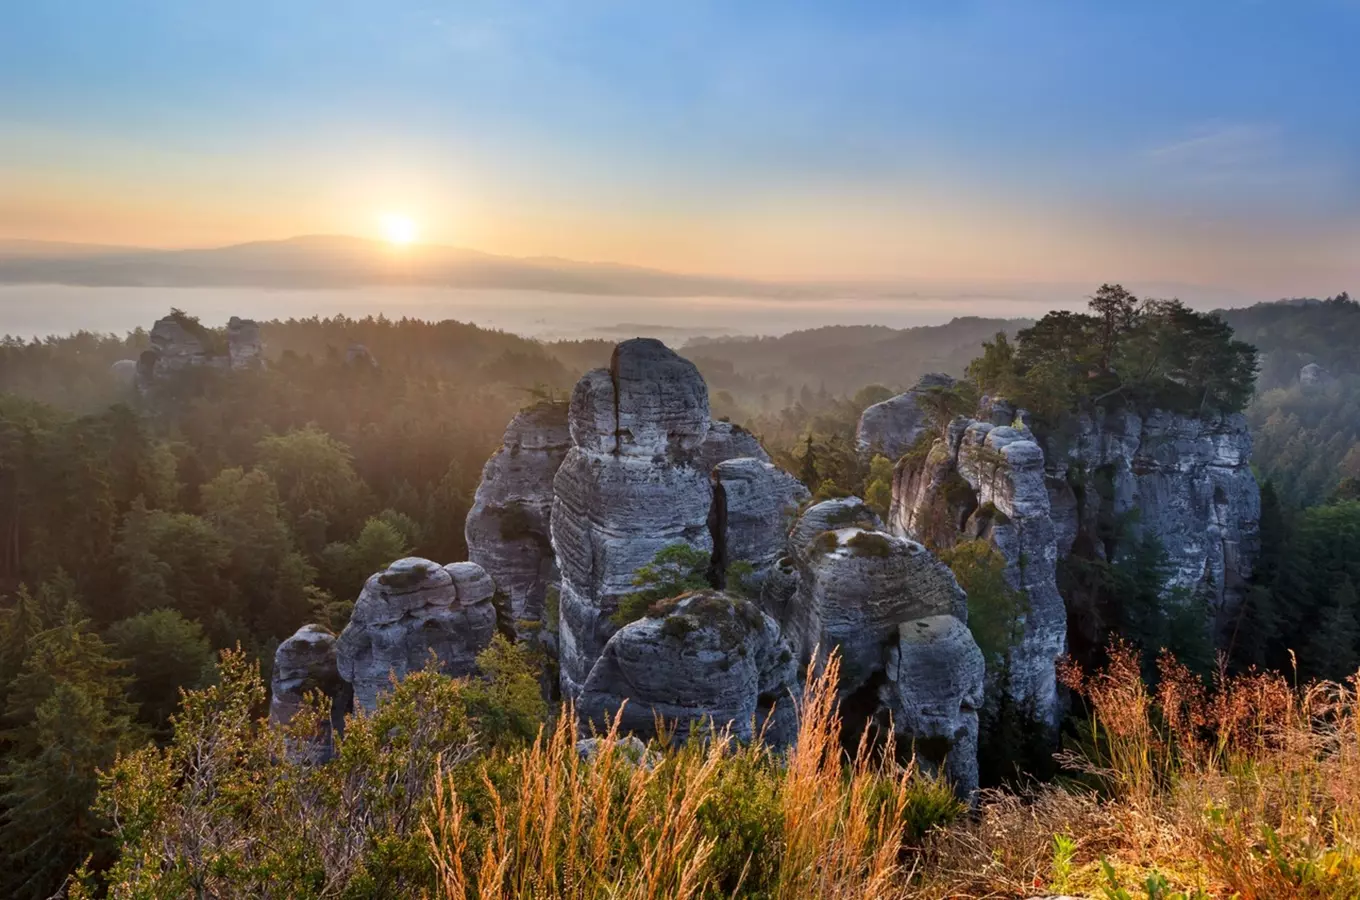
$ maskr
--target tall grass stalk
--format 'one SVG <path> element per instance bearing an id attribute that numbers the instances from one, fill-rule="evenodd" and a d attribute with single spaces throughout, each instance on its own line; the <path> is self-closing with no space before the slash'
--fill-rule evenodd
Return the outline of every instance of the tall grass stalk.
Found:
<path id="1" fill-rule="evenodd" d="M 755 745 L 741 746 L 725 731 L 637 760 L 619 750 L 617 717 L 589 759 L 577 752 L 575 716 L 568 715 L 509 760 L 510 783 L 498 786 L 485 767 L 481 786 L 489 797 L 488 813 L 475 822 L 452 777 L 442 776 L 425 826 L 441 900 L 491 900 L 495 898 L 611 898 L 656 900 L 717 895 L 717 876 L 708 863 L 723 829 L 705 825 L 702 813 L 725 766 L 752 765 L 773 791 L 781 817 L 775 824 L 777 837 L 764 850 L 777 856 L 775 867 L 747 858 L 734 894 L 774 897 L 871 900 L 903 896 L 902 855 L 907 808 L 915 790 L 940 792 L 944 786 L 919 780 L 912 766 L 896 766 L 893 747 L 873 748 L 866 736 L 852 759 L 843 751 L 836 693 L 839 664 L 834 658 L 805 688 L 796 745 L 784 757 Z M 745 875 L 756 868 L 774 873 L 765 885 L 752 884 Z"/>

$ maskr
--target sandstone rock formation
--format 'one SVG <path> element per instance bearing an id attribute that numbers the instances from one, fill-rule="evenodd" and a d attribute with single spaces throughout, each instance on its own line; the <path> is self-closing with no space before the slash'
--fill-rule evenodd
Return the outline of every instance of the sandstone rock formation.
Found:
<path id="1" fill-rule="evenodd" d="M 704 441 L 699 450 L 699 465 L 707 470 L 726 460 L 742 458 L 752 458 L 766 463 L 770 462 L 770 458 L 755 436 L 740 426 L 725 421 L 712 421 Z"/>
<path id="2" fill-rule="evenodd" d="M 576 385 L 569 411 L 569 428 L 573 443 L 555 477 L 551 530 L 561 576 L 559 632 L 562 688 L 567 695 L 577 695 L 614 629 L 609 619 L 623 596 L 633 591 L 633 575 L 667 546 L 682 542 L 708 553 L 713 549 L 708 522 L 713 492 L 700 451 L 709 432 L 708 388 L 695 367 L 655 340 L 635 339 L 618 344 L 609 368 L 590 371 Z"/>
<path id="3" fill-rule="evenodd" d="M 1250 467 L 1252 441 L 1245 417 L 1238 415 L 1196 417 L 1156 410 L 1143 416 L 1125 409 L 1098 416 L 1078 415 L 1044 439 L 1044 462 L 1060 555 L 1075 551 L 1101 559 L 1119 550 L 1099 539 L 1097 524 L 1102 521 L 1127 521 L 1127 540 L 1134 541 L 1147 532 L 1156 536 L 1168 554 L 1173 572 L 1167 588 L 1181 588 L 1205 597 L 1220 637 L 1235 618 L 1259 548 L 1259 488 Z"/>
<path id="4" fill-rule="evenodd" d="M 170 315 L 155 321 L 150 333 L 151 347 L 142 353 L 137 361 L 136 380 L 139 389 L 146 392 L 186 371 L 195 369 L 226 370 L 256 369 L 263 366 L 263 344 L 258 323 L 233 316 L 227 325 L 225 341 L 221 341 L 212 331 L 181 315 Z"/>
<path id="5" fill-rule="evenodd" d="M 1006 561 L 1005 576 L 1012 588 L 1025 592 L 1026 604 L 1018 645 L 1012 649 L 1008 662 L 1009 688 L 1012 698 L 1042 721 L 1055 726 L 1059 717 L 1055 664 L 1066 648 L 1066 610 L 1056 582 L 1057 548 L 1045 476 L 1043 451 L 1028 428 L 996 423 L 1016 420 L 1015 411 L 1004 404 L 985 404 L 979 420 L 955 419 L 923 460 L 903 459 L 895 470 L 890 528 L 896 534 L 909 535 L 937 547 L 949 547 L 959 539 L 978 538 L 989 541 Z"/>
<path id="6" fill-rule="evenodd" d="M 893 722 L 898 734 L 937 762 L 948 760 L 948 771 L 965 792 L 976 785 L 976 717 L 980 653 L 966 628 L 967 602 L 951 572 L 918 543 L 885 533 L 878 517 L 857 497 L 817 503 L 793 520 L 809 491 L 772 464 L 754 436 L 731 424 L 711 421 L 706 385 L 695 367 L 657 341 L 638 339 L 618 344 L 609 367 L 582 376 L 566 409 L 536 408 L 518 416 L 508 429 L 503 448 L 488 462 L 467 527 L 471 555 L 495 573 L 525 618 L 542 602 L 556 558 L 558 583 L 557 645 L 561 689 L 600 728 L 622 709 L 624 731 L 651 736 L 656 714 L 679 725 L 681 737 L 700 719 L 731 727 L 744 739 L 772 707 L 777 713 L 765 737 L 778 744 L 791 738 L 796 727 L 791 699 L 815 647 L 844 656 L 840 692 L 858 721 Z M 655 606 L 651 615 L 621 627 L 612 619 L 622 600 L 637 590 L 634 578 L 660 551 L 677 543 L 712 555 L 708 579 L 716 588 Z M 755 603 L 721 591 L 730 564 L 748 563 L 755 575 L 730 588 L 753 591 Z M 551 548 L 540 542 L 545 527 Z"/>
<path id="7" fill-rule="evenodd" d="M 1056 581 L 1056 561 L 1070 554 L 1103 560 L 1119 554 L 1109 523 L 1122 522 L 1123 541 L 1134 542 L 1145 532 L 1155 535 L 1169 555 L 1173 571 L 1167 586 L 1200 594 L 1207 600 L 1220 634 L 1233 620 L 1259 544 L 1259 492 L 1249 467 L 1251 439 L 1242 415 L 1198 417 L 1155 411 L 1142 416 L 1129 409 L 1071 416 L 1037 436 L 1026 423 L 1027 415 L 1001 400 L 985 400 L 975 419 L 955 419 L 922 459 L 902 459 L 895 474 L 890 529 L 941 547 L 969 537 L 989 540 L 1006 560 L 1006 576 L 1012 587 L 1025 592 L 1028 609 L 1021 641 L 1011 657 L 1011 689 L 1016 699 L 1031 703 L 1041 718 L 1056 722 L 1057 706 L 1052 660 L 1064 650 L 1067 614 Z"/>
<path id="8" fill-rule="evenodd" d="M 801 482 L 769 463 L 750 457 L 722 461 L 713 467 L 710 478 L 713 488 L 710 528 L 714 543 L 714 571 L 721 579 L 731 562 L 740 561 L 749 564 L 754 570 L 748 589 L 758 589 L 769 572 L 786 553 L 789 528 L 800 504 L 810 498 L 810 492 Z"/>
<path id="9" fill-rule="evenodd" d="M 253 320 L 243 319 L 233 315 L 228 322 L 226 330 L 229 367 L 234 370 L 245 370 L 262 368 L 264 364 L 263 353 L 263 342 L 258 323 Z"/>
<path id="10" fill-rule="evenodd" d="M 370 577 L 357 601 L 349 622 L 335 645 L 339 676 L 352 686 L 356 705 L 369 711 L 393 679 L 426 666 L 434 656 L 442 672 L 459 677 L 475 671 L 475 656 L 490 643 L 497 630 L 494 582 L 481 567 L 468 561 L 442 566 L 425 559 L 412 557 L 394 561 L 387 569 Z"/>
<path id="11" fill-rule="evenodd" d="M 796 734 L 794 700 L 798 693 L 794 658 L 776 623 L 750 602 L 716 591 L 701 591 L 667 603 L 659 616 L 648 616 L 623 627 L 609 639 L 582 688 L 577 709 L 603 731 L 620 714 L 622 730 L 648 737 L 654 736 L 657 715 L 674 728 L 673 736 L 682 742 L 695 727 L 729 728 L 738 739 L 748 740 L 764 727 L 764 738 L 775 747 L 787 744 Z"/>
<path id="12" fill-rule="evenodd" d="M 886 665 L 886 680 L 879 688 L 879 700 L 899 732 L 911 738 L 918 761 L 943 768 L 945 776 L 965 795 L 978 788 L 978 712 L 984 704 L 985 659 L 964 622 L 951 615 L 937 615 L 912 620 L 898 625 L 897 642 L 890 649 Z"/>
<path id="13" fill-rule="evenodd" d="M 354 343 L 347 348 L 345 356 L 345 363 L 349 366 L 358 366 L 377 369 L 379 363 L 364 344 Z"/>
<path id="14" fill-rule="evenodd" d="M 517 414 L 506 429 L 502 446 L 485 464 L 472 508 L 467 517 L 465 531 L 470 561 L 482 565 L 508 599 L 515 619 L 537 622 L 542 619 L 545 590 L 558 579 L 556 561 L 551 544 L 551 513 L 553 502 L 553 480 L 571 444 L 565 404 L 544 401 Z"/>
<path id="15" fill-rule="evenodd" d="M 130 359 L 123 359 L 113 362 L 109 369 L 110 375 L 119 382 L 126 385 L 132 385 L 136 383 L 138 361 Z"/>
<path id="16" fill-rule="evenodd" d="M 919 396 L 933 387 L 948 387 L 954 385 L 954 379 L 944 374 L 933 373 L 923 376 L 913 388 L 888 400 L 873 405 L 864 410 L 857 426 L 856 441 L 860 453 L 877 452 L 894 460 L 906 452 L 929 426 L 925 411 L 918 403 Z"/>
<path id="17" fill-rule="evenodd" d="M 960 792 L 966 795 L 977 787 L 977 711 L 981 705 L 984 666 L 982 655 L 967 627 L 967 599 L 950 570 L 919 543 L 878 530 L 877 518 L 855 497 L 816 504 L 806 510 L 790 534 L 789 549 L 797 573 L 791 599 L 779 607 L 782 629 L 800 664 L 817 666 L 834 649 L 842 659 L 838 688 L 848 732 L 857 735 L 869 720 L 893 729 L 904 747 L 912 747 L 923 762 L 942 764 Z"/>
<path id="18" fill-rule="evenodd" d="M 270 721 L 275 724 L 287 724 L 297 712 L 305 695 L 313 691 L 320 691 L 333 698 L 340 693 L 341 682 L 336 659 L 336 636 L 322 626 L 310 624 L 303 626 L 277 647 L 274 659 L 271 686 Z"/>
<path id="19" fill-rule="evenodd" d="M 1306 387 L 1320 387 L 1335 383 L 1335 377 L 1319 364 L 1314 362 L 1306 364 L 1299 370 L 1298 377 L 1300 385 Z"/>
<path id="20" fill-rule="evenodd" d="M 787 638 L 803 663 L 809 662 L 814 648 L 838 648 L 841 656 L 841 693 L 853 693 L 884 670 L 884 649 L 893 641 L 899 624 L 926 616 L 952 615 L 966 622 L 967 600 L 951 571 L 919 543 L 879 531 L 846 526 L 823 531 L 796 552 L 799 580 L 797 594 L 782 624 Z"/>

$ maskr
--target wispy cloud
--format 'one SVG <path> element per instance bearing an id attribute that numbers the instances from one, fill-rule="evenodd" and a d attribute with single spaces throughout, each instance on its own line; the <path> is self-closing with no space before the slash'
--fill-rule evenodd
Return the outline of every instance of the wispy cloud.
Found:
<path id="1" fill-rule="evenodd" d="M 1263 200 L 1266 196 L 1285 197 L 1292 203 L 1329 204 L 1348 185 L 1348 166 L 1318 149 L 1311 140 L 1294 137 L 1275 124 L 1243 122 L 1207 122 L 1145 150 L 1140 164 L 1146 173 L 1169 188 L 1196 192 L 1200 190 L 1232 196 L 1235 200 Z"/>
<path id="2" fill-rule="evenodd" d="M 1153 147 L 1148 154 L 1151 160 L 1161 165 L 1209 170 L 1241 170 L 1247 168 L 1258 168 L 1277 159 L 1280 154 L 1280 129 L 1274 125 L 1247 123 L 1206 123 L 1172 142 Z"/>

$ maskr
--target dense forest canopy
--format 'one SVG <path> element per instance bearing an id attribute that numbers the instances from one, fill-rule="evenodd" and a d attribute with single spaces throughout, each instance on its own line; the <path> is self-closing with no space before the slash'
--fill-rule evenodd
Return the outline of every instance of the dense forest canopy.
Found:
<path id="1" fill-rule="evenodd" d="M 1255 439 L 1254 462 L 1263 477 L 1272 480 L 1288 503 L 1306 505 L 1321 502 L 1341 489 L 1346 497 L 1360 498 L 1360 304 L 1343 293 L 1327 300 L 1291 301 L 1222 312 L 1224 318 L 1242 339 L 1253 342 L 1262 353 L 1262 367 L 1255 396 L 1247 411 Z"/>

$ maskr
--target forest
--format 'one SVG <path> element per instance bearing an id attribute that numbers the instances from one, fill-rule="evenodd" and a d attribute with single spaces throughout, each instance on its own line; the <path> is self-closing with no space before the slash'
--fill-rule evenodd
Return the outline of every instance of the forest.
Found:
<path id="1" fill-rule="evenodd" d="M 582 371 L 608 361 L 606 341 L 543 343 L 455 322 L 335 318 L 262 322 L 269 365 L 144 396 L 110 368 L 147 348 L 148 333 L 3 339 L 0 352 L 0 895 L 22 898 L 69 896 L 492 896 L 487 866 L 518 874 L 515 896 L 607 896 L 532 881 L 533 861 L 508 856 L 506 816 L 528 829 L 536 774 L 562 770 L 605 795 L 622 821 L 677 803 L 676 832 L 609 833 L 627 852 L 605 862 L 543 825 L 542 845 L 584 871 L 631 873 L 618 896 L 805 896 L 815 888 L 791 875 L 799 856 L 833 844 L 844 870 L 822 896 L 876 896 L 865 873 L 898 871 L 889 835 L 918 854 L 965 853 L 963 832 L 926 840 L 930 828 L 963 819 L 941 785 L 828 749 L 804 770 L 784 769 L 751 747 L 724 754 L 700 746 L 668 750 L 658 781 L 639 784 L 620 759 L 579 770 L 563 734 L 537 731 L 547 714 L 530 653 L 499 641 L 482 661 L 486 682 L 451 682 L 432 673 L 407 679 L 377 713 L 349 731 L 335 766 L 323 772 L 282 763 L 284 738 L 259 724 L 275 646 L 304 621 L 342 627 L 366 577 L 396 558 L 413 554 L 444 562 L 467 558 L 462 527 L 482 470 L 514 411 L 542 397 L 563 398 Z M 895 459 L 863 456 L 854 442 L 860 412 L 939 370 L 967 379 L 931 396 L 937 425 L 990 392 L 1013 398 L 1050 427 L 1083 405 L 1123 403 L 1203 414 L 1245 413 L 1252 429 L 1262 500 L 1260 561 L 1228 656 L 1174 641 L 1187 631 L 1162 613 L 1156 546 L 1111 562 L 1101 576 L 1123 644 L 1071 676 L 1074 695 L 1090 698 L 1091 719 L 1069 723 L 1068 773 L 1129 804 L 1159 801 L 1171 766 L 1226 767 L 1231 751 L 1274 766 L 1277 735 L 1258 746 L 1219 709 L 1174 751 L 1140 736 L 1162 770 L 1144 773 L 1122 756 L 1115 690 L 1132 691 L 1150 723 L 1171 721 L 1167 684 L 1195 694 L 1201 710 L 1264 691 L 1310 742 L 1308 715 L 1289 683 L 1351 676 L 1360 661 L 1360 305 L 1345 296 L 1204 314 L 1172 301 L 1143 301 L 1109 284 L 1096 293 L 1089 313 L 1053 313 L 1035 322 L 969 319 L 926 329 L 819 329 L 776 338 L 699 340 L 683 349 L 709 381 L 713 412 L 757 433 L 774 460 L 822 498 L 854 494 L 886 513 Z M 959 549 L 950 557 L 976 610 L 1008 604 L 989 562 Z M 1206 842 L 1227 869 L 1260 861 L 1229 830 Z M 1074 870 L 1047 834 L 1038 854 L 1054 888 Z M 1105 871 L 1089 856 L 1086 873 L 1114 898 L 1128 896 L 1124 871 Z M 834 711 L 804 721 L 807 745 L 829 747 Z M 858 825 L 818 820 L 809 804 L 830 795 Z M 979 644 L 997 647 L 988 618 L 974 612 Z M 1360 875 L 1354 856 L 1331 861 L 1353 886 Z M 939 881 L 939 896 L 972 896 L 977 887 Z M 1201 756 L 1209 733 L 1222 733 L 1220 756 Z M 421 709 L 445 710 L 435 735 Z M 560 795 L 563 814 L 585 814 L 570 796 Z M 687 869 L 702 846 L 707 875 Z M 1311 851 L 1282 847 L 1291 865 Z M 1356 896 L 1320 892 L 1246 896 Z"/>

